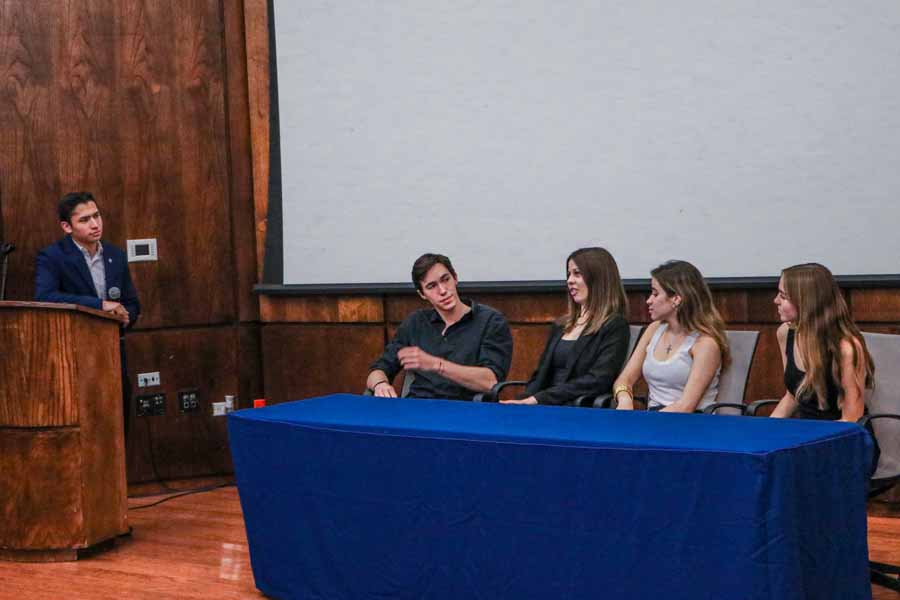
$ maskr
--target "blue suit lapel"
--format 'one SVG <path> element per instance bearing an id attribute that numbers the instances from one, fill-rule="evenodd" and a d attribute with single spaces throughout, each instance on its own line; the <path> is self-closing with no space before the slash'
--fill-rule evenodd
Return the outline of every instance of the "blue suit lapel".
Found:
<path id="1" fill-rule="evenodd" d="M 114 257 L 112 252 L 109 252 L 105 247 L 104 252 L 104 263 L 105 277 L 107 292 L 114 287 L 119 287 L 121 293 L 121 283 L 118 279 L 118 275 L 121 271 L 117 263 L 117 259 Z"/>
<path id="2" fill-rule="evenodd" d="M 67 236 L 65 245 L 66 251 L 66 260 L 70 265 L 81 277 L 86 290 L 92 295 L 96 295 L 97 292 L 87 264 L 81 251 L 70 237 Z"/>

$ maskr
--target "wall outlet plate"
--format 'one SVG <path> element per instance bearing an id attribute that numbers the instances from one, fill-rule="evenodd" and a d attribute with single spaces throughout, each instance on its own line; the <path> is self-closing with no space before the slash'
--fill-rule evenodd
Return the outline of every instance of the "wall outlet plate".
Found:
<path id="1" fill-rule="evenodd" d="M 166 398 L 165 393 L 156 393 L 154 394 L 146 394 L 137 396 L 136 401 L 136 413 L 138 417 L 151 416 L 165 416 Z"/>
<path id="2" fill-rule="evenodd" d="M 138 386 L 140 388 L 157 386 L 161 385 L 160 372 L 156 371 L 157 372 L 149 372 L 141 373 L 137 374 Z"/>
<path id="3" fill-rule="evenodd" d="M 179 410 L 182 414 L 198 412 L 200 405 L 199 394 L 198 389 L 191 389 L 179 390 L 176 394 Z"/>
<path id="4" fill-rule="evenodd" d="M 212 412 L 213 416 L 225 416 L 228 411 L 225 402 L 217 402 L 212 404 Z"/>

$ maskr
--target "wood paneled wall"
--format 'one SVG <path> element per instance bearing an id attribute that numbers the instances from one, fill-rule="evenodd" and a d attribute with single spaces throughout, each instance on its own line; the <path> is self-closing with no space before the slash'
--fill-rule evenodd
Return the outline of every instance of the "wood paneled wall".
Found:
<path id="1" fill-rule="evenodd" d="M 159 371 L 168 397 L 167 416 L 132 419 L 127 447 L 129 480 L 204 475 L 231 471 L 224 419 L 208 416 L 209 404 L 233 393 L 245 405 L 262 393 L 257 300 L 251 289 L 258 278 L 246 43 L 243 0 L 73 0 L 68 2 L 0 0 L 0 67 L 6 75 L 0 83 L 0 239 L 16 243 L 18 250 L 10 257 L 8 299 L 32 299 L 35 253 L 61 235 L 54 211 L 64 192 L 83 189 L 94 192 L 104 216 L 105 239 L 122 247 L 126 239 L 157 238 L 159 261 L 130 265 L 143 307 L 137 326 L 126 335 L 127 362 L 134 395 L 137 372 Z M 183 417 L 177 410 L 175 391 L 189 387 L 200 390 L 203 413 Z"/>
<path id="2" fill-rule="evenodd" d="M 5 76 L 0 84 L 0 238 L 18 244 L 10 262 L 8 298 L 26 300 L 32 297 L 35 253 L 60 235 L 54 208 L 63 192 L 87 188 L 97 196 L 105 217 L 106 239 L 120 246 L 129 238 L 157 237 L 160 261 L 131 265 L 144 310 L 137 327 L 126 335 L 127 362 L 134 395 L 137 372 L 160 371 L 169 402 L 167 416 L 133 419 L 127 446 L 130 481 L 212 474 L 230 470 L 224 421 L 204 415 L 180 416 L 174 399 L 177 389 L 198 388 L 205 409 L 226 394 L 238 394 L 243 406 L 262 394 L 274 402 L 337 391 L 360 391 L 369 365 L 405 315 L 422 304 L 413 296 L 255 298 L 251 287 L 261 277 L 268 202 L 269 150 L 269 53 L 267 0 L 0 0 L 0 65 Z M 774 339 L 773 290 L 718 291 L 717 299 L 731 327 L 763 330 L 747 399 L 779 395 L 780 361 Z M 561 294 L 491 294 L 476 298 L 507 313 L 513 328 L 515 352 L 511 377 L 526 378 L 537 361 L 551 321 L 565 309 Z M 853 310 L 865 329 L 900 332 L 900 292 L 885 289 L 847 290 Z M 631 321 L 646 322 L 642 293 L 631 294 Z"/>
<path id="3" fill-rule="evenodd" d="M 378 297 L 284 297 L 264 298 L 261 303 L 261 315 L 263 322 L 262 349 L 265 368 L 265 392 L 270 401 L 279 402 L 339 391 L 357 393 L 364 388 L 368 366 L 378 355 L 403 318 L 416 309 L 427 305 L 414 295 L 390 295 Z M 773 300 L 776 290 L 719 290 L 713 293 L 729 329 L 753 329 L 761 332 L 744 401 L 779 397 L 784 393 L 781 360 L 775 335 L 778 322 Z M 514 340 L 514 352 L 509 379 L 527 379 L 536 365 L 554 319 L 565 311 L 565 297 L 562 290 L 557 294 L 480 294 L 472 298 L 501 310 L 509 318 Z M 900 333 L 900 290 L 848 289 L 846 293 L 854 317 L 864 331 Z M 645 305 L 646 293 L 629 292 L 629 320 L 634 324 L 650 322 Z"/>

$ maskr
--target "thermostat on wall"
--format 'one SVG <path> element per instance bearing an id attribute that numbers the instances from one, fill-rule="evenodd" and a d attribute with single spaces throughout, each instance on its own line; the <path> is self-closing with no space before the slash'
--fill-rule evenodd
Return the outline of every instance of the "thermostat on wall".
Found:
<path id="1" fill-rule="evenodd" d="M 127 240 L 127 253 L 129 262 L 154 261 L 158 260 L 157 249 L 157 239 L 138 239 L 136 240 Z"/>

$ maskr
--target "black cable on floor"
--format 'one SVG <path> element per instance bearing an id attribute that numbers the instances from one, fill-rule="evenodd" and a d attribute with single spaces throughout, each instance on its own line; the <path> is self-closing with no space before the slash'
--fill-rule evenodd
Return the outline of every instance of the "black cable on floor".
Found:
<path id="1" fill-rule="evenodd" d="M 151 466 L 153 474 L 156 479 L 165 492 L 170 493 L 178 492 L 179 490 L 168 486 L 159 474 L 156 462 L 153 440 L 149 416 L 145 416 L 144 419 L 146 426 L 149 453 Z"/>
<path id="2" fill-rule="evenodd" d="M 147 504 L 127 508 L 130 511 L 154 507 L 170 500 L 194 494 L 211 491 L 236 485 L 233 483 L 224 483 L 219 485 L 193 489 L 179 492 L 154 502 Z M 141 498 L 146 496 L 137 496 Z"/>

